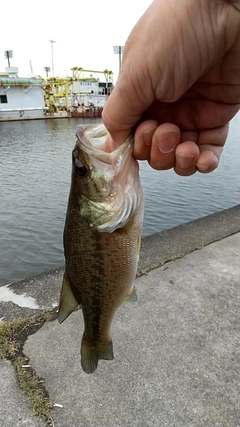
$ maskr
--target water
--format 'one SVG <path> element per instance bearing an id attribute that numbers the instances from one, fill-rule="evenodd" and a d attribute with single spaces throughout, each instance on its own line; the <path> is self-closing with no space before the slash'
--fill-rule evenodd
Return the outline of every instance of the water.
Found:
<path id="1" fill-rule="evenodd" d="M 0 286 L 63 265 L 62 233 L 70 184 L 71 162 L 71 153 L 75 139 L 75 126 L 80 123 L 89 123 L 87 119 L 57 119 L 51 120 L 0 123 Z M 219 168 L 209 175 L 196 174 L 190 177 L 179 177 L 172 171 L 153 171 L 145 161 L 140 164 L 142 182 L 145 192 L 145 216 L 143 234 L 145 236 L 221 210 L 238 204 L 240 199 L 240 113 L 232 122 L 227 145 L 223 153 Z"/>

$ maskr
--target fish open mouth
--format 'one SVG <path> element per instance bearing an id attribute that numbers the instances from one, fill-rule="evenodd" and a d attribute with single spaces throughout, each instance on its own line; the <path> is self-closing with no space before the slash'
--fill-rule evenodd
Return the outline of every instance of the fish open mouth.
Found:
<path id="1" fill-rule="evenodd" d="M 139 169 L 138 162 L 132 157 L 133 143 L 133 136 L 131 135 L 127 138 L 125 142 L 108 153 L 110 135 L 104 125 L 95 126 L 90 125 L 82 126 L 77 126 L 76 133 L 80 150 L 86 153 L 91 164 L 91 175 L 95 185 L 99 187 L 99 192 L 103 196 L 101 200 L 97 200 L 82 196 L 83 203 L 81 209 L 81 214 L 89 224 L 91 226 L 101 232 L 112 232 L 118 228 L 123 228 L 138 208 L 141 203 L 143 198 L 143 194 L 139 179 Z M 104 185 L 101 183 L 105 181 Z"/>
<path id="2" fill-rule="evenodd" d="M 103 124 L 98 125 L 100 126 L 84 125 L 85 126 L 79 125 L 76 128 L 76 135 L 81 145 L 83 150 L 90 156 L 104 163 L 109 164 L 122 163 L 122 156 L 126 157 L 129 155 L 129 151 L 132 151 L 132 136 L 129 136 L 124 143 L 117 147 L 111 138 L 109 133 Z"/>
<path id="3" fill-rule="evenodd" d="M 96 149 L 103 151 L 106 153 L 111 153 L 116 147 L 113 142 L 109 133 L 105 127 L 101 124 L 98 126 L 94 126 L 88 125 L 84 126 L 80 125 L 77 126 L 76 133 L 79 139 L 83 142 L 87 143 L 88 147 L 90 145 Z"/>

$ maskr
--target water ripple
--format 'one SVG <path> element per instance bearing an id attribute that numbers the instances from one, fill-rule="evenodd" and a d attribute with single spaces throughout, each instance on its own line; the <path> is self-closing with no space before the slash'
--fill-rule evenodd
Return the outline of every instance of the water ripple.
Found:
<path id="1" fill-rule="evenodd" d="M 1 123 L 0 154 L 0 270 L 0 285 L 19 280 L 63 264 L 62 234 L 69 190 L 71 170 L 71 153 L 75 140 L 75 129 L 77 124 L 90 122 L 82 119 L 62 119 L 37 121 Z M 145 161 L 140 163 L 141 178 L 145 193 L 145 213 L 143 235 L 148 235 L 221 210 L 238 204 L 240 199 L 240 146 L 239 142 L 240 128 L 240 114 L 232 122 L 227 145 L 223 153 L 222 160 L 218 169 L 209 175 L 196 174 L 191 177 L 179 177 L 172 171 L 161 172 L 152 170 Z"/>

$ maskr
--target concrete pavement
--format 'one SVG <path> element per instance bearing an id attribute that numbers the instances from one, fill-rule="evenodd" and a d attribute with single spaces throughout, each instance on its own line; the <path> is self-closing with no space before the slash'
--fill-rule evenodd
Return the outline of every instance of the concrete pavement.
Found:
<path id="1" fill-rule="evenodd" d="M 0 426 L 3 427 L 44 427 L 46 424 L 42 419 L 38 418 L 32 413 L 32 409 L 30 404 L 18 386 L 15 376 L 15 372 L 13 367 L 10 361 L 0 359 Z"/>
<path id="2" fill-rule="evenodd" d="M 112 326 L 115 359 L 111 361 L 100 361 L 97 371 L 91 375 L 87 375 L 81 370 L 79 354 L 83 324 L 81 311 L 75 312 L 61 325 L 56 321 L 46 323 L 35 333 L 29 336 L 24 344 L 23 351 L 38 376 L 42 377 L 51 402 L 57 404 L 51 411 L 52 426 L 61 427 L 203 427 L 240 427 L 240 265 L 239 261 L 240 247 L 240 206 L 144 239 L 139 278 L 135 279 L 139 295 L 139 304 L 124 304 L 118 311 Z M 10 362 L 3 360 L 0 364 L 0 426 L 8 427 L 17 426 L 41 427 L 45 422 L 32 415 L 29 403 L 17 387 Z M 35 308 L 18 307 L 12 301 L 0 303 L 1 317 L 9 318 L 36 313 L 56 304 L 58 300 L 62 270 L 57 271 L 19 284 L 18 293 L 27 293 L 24 298 L 34 298 Z M 16 293 L 17 284 L 10 288 Z M 11 305 L 11 315 L 7 310 Z"/>

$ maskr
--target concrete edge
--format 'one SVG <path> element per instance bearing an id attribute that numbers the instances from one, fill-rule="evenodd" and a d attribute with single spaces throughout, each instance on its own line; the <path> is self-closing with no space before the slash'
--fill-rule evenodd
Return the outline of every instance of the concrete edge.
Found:
<path id="1" fill-rule="evenodd" d="M 215 242 L 240 231 L 240 204 L 233 207 L 195 220 L 144 238 L 142 241 L 142 245 L 138 272 L 140 274 L 158 267 L 169 261 L 182 257 L 188 253 L 214 242 Z"/>
<path id="2" fill-rule="evenodd" d="M 231 208 L 178 226 L 149 236 L 142 239 L 142 245 L 138 270 L 138 276 L 139 276 L 170 261 L 172 261 L 211 243 L 215 242 L 240 231 L 240 204 Z M 42 310 L 55 307 L 58 303 L 62 280 L 63 266 L 55 269 L 7 286 L 7 289 L 14 297 L 10 300 L 5 299 L 1 301 L 1 286 L 0 289 L 0 319 L 10 320 L 16 317 L 23 317 L 33 315 Z M 21 306 L 15 296 L 22 296 Z"/>

